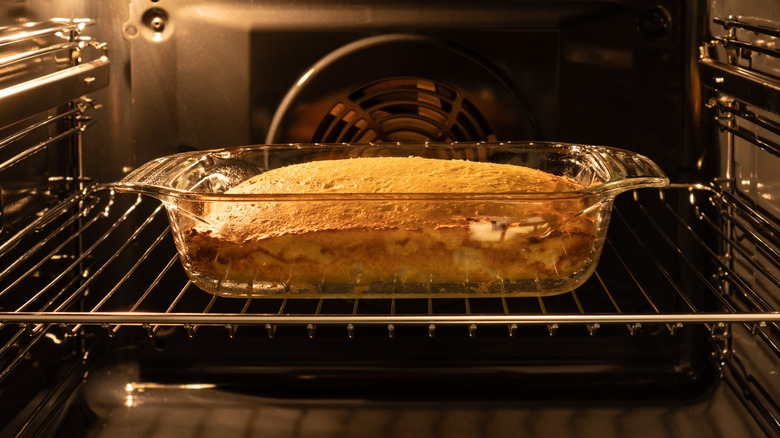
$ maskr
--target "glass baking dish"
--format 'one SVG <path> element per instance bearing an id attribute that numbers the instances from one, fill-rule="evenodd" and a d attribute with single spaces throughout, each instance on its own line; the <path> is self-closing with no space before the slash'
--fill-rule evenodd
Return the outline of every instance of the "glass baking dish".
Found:
<path id="1" fill-rule="evenodd" d="M 668 185 L 667 176 L 648 158 L 633 152 L 605 147 L 543 142 L 499 142 L 494 143 L 326 145 L 264 145 L 182 153 L 147 162 L 115 185 L 117 190 L 144 193 L 164 202 L 181 262 L 194 283 L 207 292 L 229 297 L 338 297 L 349 298 L 501 296 L 545 296 L 571 291 L 586 281 L 596 267 L 603 245 L 615 196 L 627 190 Z M 436 187 L 394 193 L 224 193 L 241 182 L 266 171 L 297 163 L 363 157 L 414 157 L 448 160 L 469 160 L 531 167 L 578 182 L 575 190 L 500 192 L 480 188 L 461 193 L 435 191 Z"/>

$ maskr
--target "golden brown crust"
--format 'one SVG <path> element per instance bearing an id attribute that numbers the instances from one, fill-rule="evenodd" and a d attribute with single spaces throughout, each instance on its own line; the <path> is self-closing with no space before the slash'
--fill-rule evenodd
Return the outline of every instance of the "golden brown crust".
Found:
<path id="1" fill-rule="evenodd" d="M 472 193 L 495 194 L 525 192 L 555 192 L 576 190 L 583 187 L 572 180 L 522 166 L 457 160 L 428 159 L 417 157 L 374 157 L 337 160 L 315 161 L 274 169 L 250 178 L 225 193 L 285 194 L 356 193 L 429 193 L 433 194 Z M 434 198 L 422 201 L 304 201 L 224 203 L 215 204 L 205 219 L 209 226 L 197 228 L 201 232 L 211 231 L 213 237 L 236 242 L 252 241 L 289 234 L 346 229 L 417 229 L 434 226 L 468 226 L 468 218 L 490 208 L 492 215 L 515 217 L 519 214 L 510 202 L 502 206 L 473 202 L 438 202 Z M 548 200 L 532 208 L 525 216 L 542 213 L 546 210 L 568 210 L 580 208 L 577 203 L 567 202 L 552 203 Z"/>
<path id="2" fill-rule="evenodd" d="M 249 179 L 229 190 L 228 193 L 258 193 L 271 194 L 294 193 L 497 193 L 520 192 L 554 192 L 578 189 L 582 186 L 568 178 L 556 176 L 539 170 L 517 165 L 457 160 L 431 159 L 411 156 L 407 157 L 373 157 L 314 161 L 273 169 Z"/>
<path id="3" fill-rule="evenodd" d="M 422 282 L 489 282 L 500 280 L 555 278 L 583 269 L 593 256 L 598 218 L 580 214 L 585 206 L 581 198 L 551 200 L 437 201 L 435 196 L 424 200 L 401 199 L 341 201 L 298 201 L 227 203 L 214 206 L 204 217 L 206 225 L 193 226 L 185 235 L 191 269 L 215 278 L 250 284 L 257 281 L 273 281 L 286 284 L 361 283 L 380 281 Z M 480 193 L 555 192 L 576 190 L 583 187 L 572 180 L 521 166 L 452 160 L 406 158 L 365 158 L 311 162 L 275 169 L 256 176 L 231 189 L 230 193 L 280 194 L 287 193 Z"/>

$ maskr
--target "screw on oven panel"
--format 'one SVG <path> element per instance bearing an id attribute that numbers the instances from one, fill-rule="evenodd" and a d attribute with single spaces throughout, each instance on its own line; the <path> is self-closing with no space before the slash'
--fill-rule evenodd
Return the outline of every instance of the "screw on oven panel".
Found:
<path id="1" fill-rule="evenodd" d="M 162 32 L 164 29 L 165 25 L 165 21 L 162 17 L 158 16 L 154 16 L 150 21 L 150 26 L 153 30 L 157 32 Z"/>
<path id="2" fill-rule="evenodd" d="M 637 25 L 639 31 L 651 39 L 660 39 L 668 35 L 671 30 L 672 20 L 670 12 L 665 8 L 661 6 L 656 6 L 651 9 L 646 11 L 639 17 Z"/>
<path id="3" fill-rule="evenodd" d="M 152 39 L 155 41 L 161 41 L 163 32 L 168 28 L 169 21 L 169 17 L 166 11 L 160 8 L 151 8 L 144 13 L 141 21 L 152 33 Z"/>

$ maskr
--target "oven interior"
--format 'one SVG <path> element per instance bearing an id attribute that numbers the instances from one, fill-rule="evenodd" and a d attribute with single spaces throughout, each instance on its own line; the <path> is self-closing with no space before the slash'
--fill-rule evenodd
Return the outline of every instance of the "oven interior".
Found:
<path id="1" fill-rule="evenodd" d="M 363 436 L 368 429 L 403 435 L 505 436 L 521 429 L 527 436 L 624 436 L 628 431 L 655 436 L 779 435 L 780 250 L 777 164 L 780 153 L 780 8 L 755 1 L 646 1 L 642 0 L 447 2 L 282 2 L 129 0 L 103 2 L 4 2 L 0 9 L 0 330 L 0 436 L 200 436 L 237 431 L 249 436 Z M 375 142 L 386 147 L 397 141 L 511 141 L 558 141 L 614 146 L 640 152 L 658 163 L 674 183 L 665 189 L 647 189 L 619 196 L 596 275 L 574 293 L 542 298 L 495 297 L 395 299 L 228 299 L 207 294 L 188 282 L 172 243 L 164 209 L 154 198 L 116 193 L 110 184 L 150 159 L 186 150 L 264 143 Z"/>

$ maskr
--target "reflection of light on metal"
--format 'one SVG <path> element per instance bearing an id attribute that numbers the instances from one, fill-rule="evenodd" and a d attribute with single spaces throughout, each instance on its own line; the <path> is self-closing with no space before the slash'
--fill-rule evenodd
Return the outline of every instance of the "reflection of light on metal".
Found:
<path id="1" fill-rule="evenodd" d="M 298 80 L 297 85 L 298 86 L 300 86 L 307 81 L 308 78 L 314 73 L 314 69 L 310 69 Z"/>
<path id="2" fill-rule="evenodd" d="M 159 32 L 155 32 L 152 39 L 154 40 L 152 41 L 158 42 L 162 40 L 162 34 Z"/>
<path id="3" fill-rule="evenodd" d="M 192 389 L 196 390 L 203 389 L 209 389 L 217 387 L 215 384 L 202 384 L 204 383 L 194 384 L 170 385 L 165 384 L 145 383 L 140 384 L 136 383 L 133 387 L 142 389 L 144 388 L 148 389 L 163 388 L 169 388 Z"/>
<path id="4" fill-rule="evenodd" d="M 132 383 L 128 383 L 125 387 L 126 396 L 125 397 L 125 403 L 124 403 L 126 407 L 133 407 L 134 405 L 134 395 L 133 397 L 134 386 Z"/>
<path id="5" fill-rule="evenodd" d="M 182 385 L 183 388 L 188 389 L 207 389 L 214 388 L 217 386 L 213 384 L 189 384 L 187 385 Z"/>
<path id="6" fill-rule="evenodd" d="M 48 338 L 55 344 L 57 344 L 58 345 L 63 343 L 62 339 L 58 338 L 55 334 L 51 333 L 47 333 L 46 336 Z"/>
<path id="7" fill-rule="evenodd" d="M 217 388 L 215 384 L 198 383 L 192 384 L 171 384 L 149 383 L 141 383 L 137 382 L 135 383 L 128 383 L 125 387 L 126 392 L 134 392 L 132 391 L 143 392 L 147 389 L 163 389 L 167 388 L 190 389 L 196 390 Z"/>
<path id="8" fill-rule="evenodd" d="M 126 384 L 124 387 L 124 405 L 129 408 L 136 406 L 138 406 L 141 399 L 135 396 L 139 394 L 156 389 L 162 389 L 173 388 L 182 389 L 199 390 L 215 388 L 216 384 L 205 384 L 201 383 L 197 384 L 172 385 L 168 384 L 131 382 Z"/>

